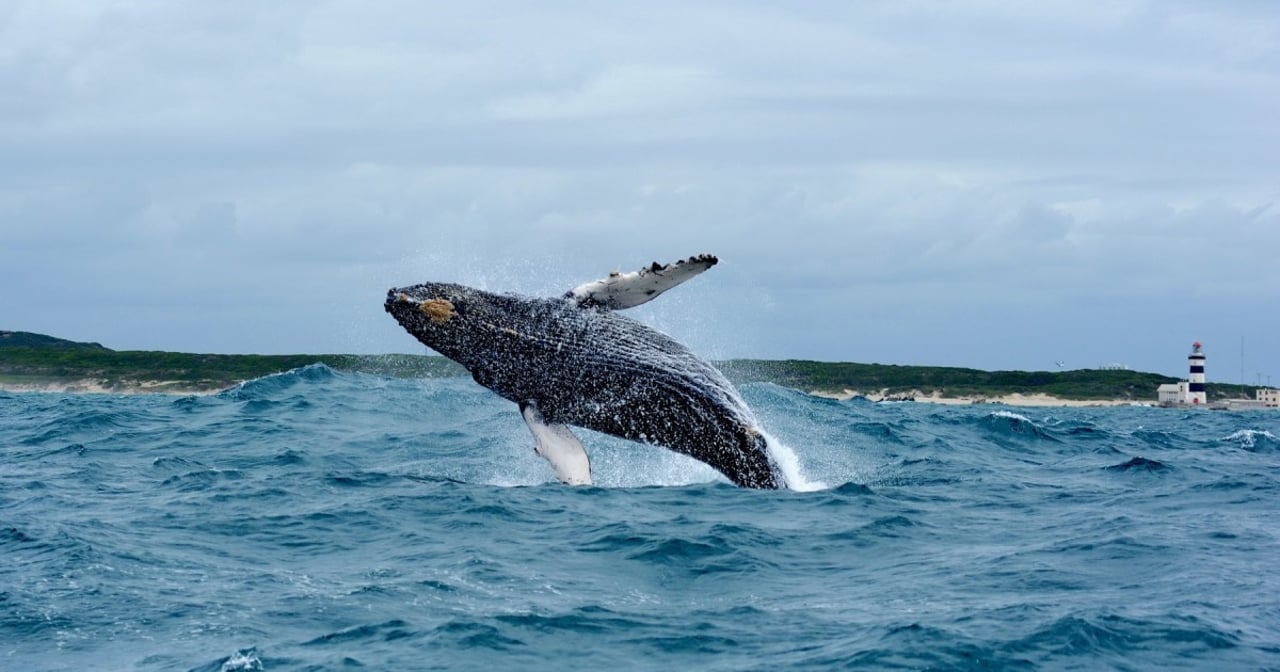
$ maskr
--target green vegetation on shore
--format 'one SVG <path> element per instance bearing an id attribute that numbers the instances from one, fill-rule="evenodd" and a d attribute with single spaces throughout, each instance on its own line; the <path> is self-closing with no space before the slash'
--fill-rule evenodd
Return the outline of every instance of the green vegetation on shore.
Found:
<path id="1" fill-rule="evenodd" d="M 36 334 L 0 331 L 0 384 L 53 385 L 90 381 L 108 390 L 174 390 L 211 391 L 226 388 L 243 381 L 320 362 L 336 370 L 400 377 L 465 376 L 464 368 L 442 357 L 421 355 L 229 355 L 142 351 L 115 351 L 96 344 L 72 342 Z M 1178 380 L 1164 375 L 1123 370 L 1077 370 L 1056 372 L 988 371 L 964 368 L 823 362 L 795 360 L 731 360 L 717 363 L 734 383 L 769 382 L 806 391 L 840 392 L 851 389 L 870 394 L 905 395 L 918 391 L 927 394 L 937 391 L 947 397 L 996 397 L 1011 394 L 1045 394 L 1064 399 L 1154 401 L 1156 386 Z M 1253 395 L 1250 387 L 1212 383 L 1207 386 L 1210 400 Z"/>
<path id="2" fill-rule="evenodd" d="M 1026 395 L 1043 394 L 1064 399 L 1095 400 L 1129 399 L 1137 401 L 1154 401 L 1158 385 L 1178 380 L 1164 375 L 1124 370 L 1016 371 L 986 371 L 966 368 L 823 362 L 796 360 L 731 360 L 719 364 L 728 377 L 735 382 L 762 380 L 785 386 L 814 391 L 838 392 L 849 390 L 892 396 L 906 395 L 916 391 L 926 394 L 936 390 L 946 397 L 996 397 L 1018 393 Z"/>
<path id="3" fill-rule="evenodd" d="M 79 343 L 31 333 L 0 331 L 0 383 L 27 385 L 61 385 L 90 381 L 106 389 L 131 390 L 137 389 L 215 391 L 252 379 L 320 362 L 336 370 L 402 377 L 437 377 L 467 375 L 462 367 L 442 357 L 407 355 L 366 356 L 334 354 L 312 355 L 246 355 L 200 354 L 156 351 L 114 351 L 95 343 Z"/>
<path id="4" fill-rule="evenodd" d="M 142 351 L 53 350 L 33 348 L 0 348 L 0 383 L 35 385 L 66 384 L 82 381 L 92 381 L 104 388 L 124 390 L 146 388 L 200 391 L 216 391 L 244 381 L 320 362 L 339 371 L 361 372 L 400 377 L 436 377 L 466 375 L 465 369 L 442 357 L 406 355 L 362 356 L 350 355 L 229 355 Z M 145 383 L 160 383 L 150 387 Z"/>

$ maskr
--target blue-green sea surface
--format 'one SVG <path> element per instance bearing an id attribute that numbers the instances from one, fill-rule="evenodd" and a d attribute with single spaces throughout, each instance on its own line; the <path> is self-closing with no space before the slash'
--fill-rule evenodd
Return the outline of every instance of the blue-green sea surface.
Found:
<path id="1" fill-rule="evenodd" d="M 742 392 L 770 434 L 791 449 L 809 491 L 766 492 L 735 488 L 706 466 L 666 451 L 583 431 L 597 485 L 573 488 L 556 483 L 514 406 L 466 379 L 404 380 L 340 373 L 315 365 L 203 397 L 0 394 L 0 670 L 678 670 L 984 669 L 1120 670 L 1280 669 L 1280 412 L 1217 412 L 1143 408 L 1023 408 L 825 400 L 771 385 L 747 384 Z"/>

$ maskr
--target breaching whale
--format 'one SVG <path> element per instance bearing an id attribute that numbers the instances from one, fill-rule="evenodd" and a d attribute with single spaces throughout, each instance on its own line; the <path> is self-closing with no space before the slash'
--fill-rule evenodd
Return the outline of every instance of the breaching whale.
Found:
<path id="1" fill-rule="evenodd" d="M 493 293 L 456 284 L 431 282 L 389 290 L 384 305 L 387 312 L 424 345 L 464 366 L 479 384 L 517 404 L 535 439 L 535 451 L 551 463 L 560 481 L 573 484 L 591 484 L 589 457 L 569 426 L 578 426 L 635 441 L 666 447 L 706 463 L 742 487 L 783 488 L 787 485 L 750 410 L 724 375 L 675 340 L 615 311 L 640 305 L 718 263 L 716 256 L 700 255 L 666 265 L 655 264 L 632 273 L 619 273 L 582 285 L 555 299 Z"/>

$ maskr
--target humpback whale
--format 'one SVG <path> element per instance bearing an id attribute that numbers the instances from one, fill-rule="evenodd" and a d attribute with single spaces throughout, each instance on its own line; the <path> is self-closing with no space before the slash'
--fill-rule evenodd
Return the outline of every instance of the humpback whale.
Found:
<path id="1" fill-rule="evenodd" d="M 750 410 L 723 374 L 672 338 L 617 312 L 646 302 L 718 263 L 716 256 L 700 255 L 665 265 L 655 263 L 632 273 L 615 272 L 550 299 L 489 292 L 457 284 L 430 282 L 388 290 L 384 307 L 418 341 L 467 368 L 476 382 L 517 405 L 534 438 L 536 452 L 550 462 L 559 480 L 571 484 L 591 484 L 590 462 L 585 449 L 569 427 L 576 426 L 643 443 L 661 446 L 705 462 L 741 487 L 785 488 L 785 480 Z"/>

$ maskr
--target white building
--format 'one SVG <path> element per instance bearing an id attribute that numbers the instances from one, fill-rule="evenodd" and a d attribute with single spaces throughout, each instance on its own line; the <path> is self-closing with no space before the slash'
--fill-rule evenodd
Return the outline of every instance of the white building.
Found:
<path id="1" fill-rule="evenodd" d="M 1280 389 L 1274 388 L 1264 388 L 1256 390 L 1256 399 L 1261 402 L 1265 407 L 1274 408 L 1280 408 Z"/>
<path id="2" fill-rule="evenodd" d="M 1181 381 L 1177 383 L 1165 384 L 1160 385 L 1157 390 L 1158 402 L 1161 405 L 1171 405 L 1188 404 L 1188 381 Z"/>

